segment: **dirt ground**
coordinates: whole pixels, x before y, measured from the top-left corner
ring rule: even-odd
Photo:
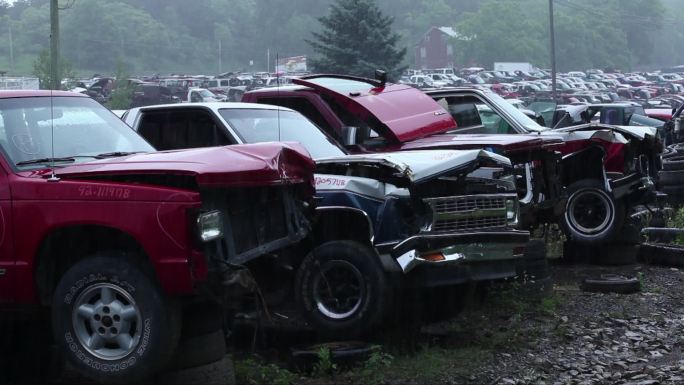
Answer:
[[[427,384],[684,384],[684,359],[681,354],[684,343],[683,271],[672,268],[641,265],[610,267],[576,265],[552,267],[552,290],[539,300],[529,300],[524,287],[516,284],[489,289],[484,299],[472,300],[459,315],[449,320],[423,326],[414,351],[406,352],[390,343],[379,346],[381,353],[375,353],[367,360],[350,369],[328,366],[316,367],[313,374],[294,373],[257,358],[236,357],[237,383],[370,384],[414,385]],[[642,287],[641,293],[632,294],[610,294],[588,293],[580,290],[579,284],[584,278],[597,277],[604,273],[619,274],[638,278]],[[244,362],[257,366],[245,368]]]

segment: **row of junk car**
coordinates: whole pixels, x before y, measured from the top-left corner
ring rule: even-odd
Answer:
[[[50,335],[72,367],[93,380],[122,383],[138,381],[169,367],[178,368],[218,361],[225,354],[224,328],[238,319],[282,320],[314,329],[320,340],[359,339],[422,310],[429,302],[448,308],[447,295],[467,284],[525,277],[537,280],[546,260],[544,237],[559,228],[570,248],[620,259],[640,242],[640,229],[663,222],[664,208],[677,204],[684,191],[677,154],[682,103],[667,108],[670,119],[654,128],[643,105],[631,102],[556,106],[546,101],[536,113],[532,102],[518,107],[487,87],[458,87],[420,90],[409,85],[388,83],[385,72],[377,71],[374,79],[337,75],[307,75],[292,79],[289,85],[245,91],[240,103],[210,102],[150,105],[119,112],[119,118],[84,94],[59,91],[0,91],[0,174],[8,188],[1,189],[0,296],[5,308],[49,309]]]

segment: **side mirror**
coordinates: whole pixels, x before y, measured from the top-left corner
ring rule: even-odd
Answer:
[[[346,126],[342,128],[342,144],[345,146],[352,146],[356,145],[356,136],[358,131],[358,127],[350,126]]]

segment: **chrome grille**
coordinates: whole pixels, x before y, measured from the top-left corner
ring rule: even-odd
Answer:
[[[432,225],[428,231],[437,232],[462,231],[504,227],[508,224],[507,215],[507,201],[514,200],[517,210],[517,197],[513,194],[507,194],[505,195],[476,195],[452,197],[432,198],[423,200],[431,207],[433,216]]]

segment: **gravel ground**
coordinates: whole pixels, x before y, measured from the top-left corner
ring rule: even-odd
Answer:
[[[525,337],[516,339],[511,345],[495,347],[492,357],[464,378],[460,372],[451,376],[448,370],[443,378],[444,383],[501,384],[684,384],[684,359],[681,354],[684,343],[684,316],[682,284],[684,272],[677,269],[637,265],[637,266],[604,268],[593,266],[557,266],[552,269],[554,287],[552,297],[544,302],[555,306],[541,306],[531,311],[522,313],[517,321],[513,317],[506,319],[497,318],[496,313],[484,318],[482,329],[511,328],[514,322],[519,322],[518,334]],[[597,276],[603,273],[614,273],[639,277],[642,283],[642,292],[635,294],[603,294],[582,292],[577,284],[584,278]],[[468,314],[461,314],[465,320]]]

